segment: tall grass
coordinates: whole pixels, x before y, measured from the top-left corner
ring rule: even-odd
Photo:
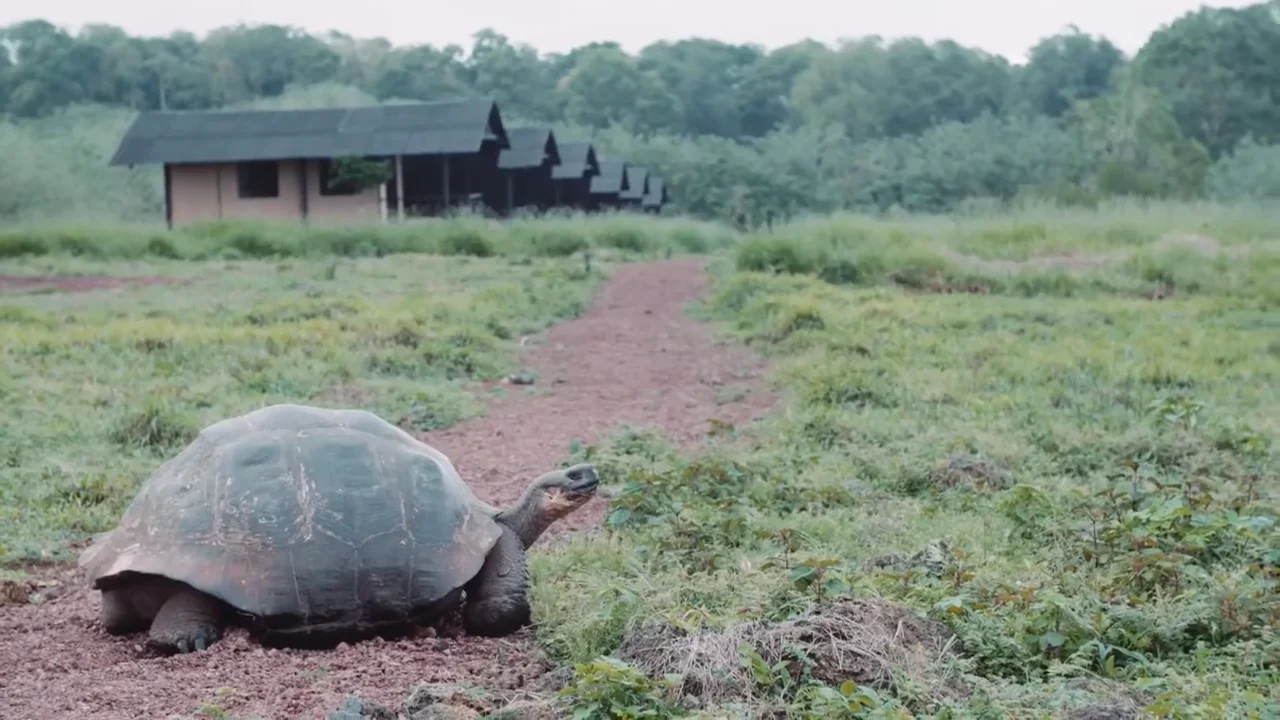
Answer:
[[[1075,229],[1050,225],[1046,234],[1133,252],[1062,276],[1061,286],[1026,268],[986,293],[943,294],[887,279],[909,273],[959,273],[961,252],[919,231],[933,220],[814,219],[753,236],[715,267],[715,291],[704,311],[731,335],[770,355],[785,408],[748,434],[729,430],[694,457],[680,457],[658,433],[629,432],[585,452],[621,484],[603,534],[533,557],[539,636],[551,653],[578,666],[579,685],[601,673],[595,658],[637,646],[634,638],[709,633],[702,648],[734,635],[744,621],[786,624],[842,595],[890,600],[946,625],[956,634],[955,653],[929,669],[936,684],[906,670],[865,697],[823,683],[811,655],[755,670],[738,706],[714,708],[707,717],[1136,717],[1273,717],[1280,703],[1280,380],[1275,249],[1266,226],[1218,243],[1250,248],[1245,255],[1182,249],[1151,230],[1142,241],[1105,243],[1107,236],[1128,238],[1124,214],[1111,215],[1112,226],[1089,213]],[[693,659],[692,673],[731,674],[754,657],[749,647],[736,656]],[[1171,280],[1184,289],[1158,303],[1132,294],[1138,283]],[[1009,221],[955,219],[973,239]],[[838,709],[813,710],[815,695],[833,699]],[[961,684],[963,693],[936,692],[944,678]],[[699,689],[676,682],[687,698]]]
[[[390,223],[306,225],[296,222],[235,220],[204,223],[168,231],[153,224],[111,225],[38,223],[15,226],[0,231],[0,257],[12,258],[48,255],[71,255],[97,259],[131,259],[152,258],[188,260],[341,256],[366,257],[406,253],[483,257],[564,257],[592,248],[645,254],[707,252],[728,246],[737,235],[722,225],[685,219],[654,218],[632,213],[611,213],[602,215],[550,217],[501,222],[469,216]]]
[[[1127,202],[1113,203],[1098,210],[1063,210],[1047,206],[1027,206],[1015,213],[991,215],[979,212],[947,218],[933,217],[876,218],[847,214],[810,218],[747,236],[735,251],[738,270],[816,276],[832,284],[858,286],[894,285],[924,291],[1073,296],[1099,292],[1161,298],[1173,293],[1250,295],[1270,304],[1280,302],[1280,286],[1273,280],[1280,272],[1280,212],[1273,209]]]

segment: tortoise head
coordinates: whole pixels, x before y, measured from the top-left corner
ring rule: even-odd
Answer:
[[[520,537],[526,549],[553,523],[580,508],[595,496],[600,481],[594,466],[584,463],[546,473],[535,479],[528,487],[517,502],[499,515],[498,519],[513,529]]]

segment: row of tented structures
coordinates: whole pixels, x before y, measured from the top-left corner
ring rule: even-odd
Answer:
[[[212,220],[237,218],[351,220],[399,219],[415,216],[436,216],[463,207],[498,217],[563,208],[591,212],[626,208],[659,214],[669,200],[665,180],[647,168],[616,157],[599,157],[590,141],[559,141],[551,127],[505,127],[497,103],[486,98],[359,107],[271,110],[147,111],[135,118],[111,161],[111,165],[163,165],[167,223],[172,226]]]

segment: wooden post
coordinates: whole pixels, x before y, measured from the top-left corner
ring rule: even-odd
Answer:
[[[387,184],[384,182],[378,186],[379,208],[381,220],[385,225],[388,219],[387,194]]]
[[[403,223],[404,219],[404,190],[402,160],[402,155],[396,155],[394,159],[395,165],[395,178],[397,194],[397,223]]]
[[[165,163],[163,169],[166,226],[171,230],[173,227],[173,205],[172,182],[172,167],[169,163]]]
[[[507,204],[507,214],[509,217],[512,213],[514,208],[513,183],[513,172],[508,172],[506,176]]]
[[[309,201],[308,174],[307,169],[309,161],[306,159],[300,159],[296,161],[297,163],[298,173],[297,173],[300,190],[300,197],[299,197],[301,221],[306,225],[309,215]]]
[[[443,187],[444,209],[446,213],[450,206],[450,156],[446,155],[443,158]]]

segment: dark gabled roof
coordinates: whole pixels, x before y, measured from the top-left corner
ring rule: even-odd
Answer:
[[[124,137],[110,164],[198,163],[362,156],[464,154],[477,152],[485,139],[496,139],[503,148],[510,147],[496,103],[489,99],[468,99],[437,102],[357,107],[284,110],[209,111],[153,111],[140,113]]]
[[[650,175],[648,179],[649,187],[642,200],[643,207],[660,207],[666,204],[669,198],[664,179],[660,176]]]
[[[619,195],[620,199],[625,200],[640,201],[648,191],[649,184],[648,183],[649,173],[647,169],[641,166],[628,166],[626,170],[627,178],[629,187],[621,191]]]
[[[591,179],[590,194],[618,194],[629,189],[629,185],[626,160],[614,159],[598,158],[600,173]]]
[[[552,175],[553,179],[577,180],[585,176],[595,176],[600,174],[600,165],[594,150],[593,144],[589,142],[569,142],[560,144],[560,165],[553,168]]]
[[[507,133],[511,147],[503,150],[499,156],[498,167],[502,169],[518,169],[540,167],[549,157],[554,168],[561,162],[560,152],[553,131],[545,127],[521,127],[509,129]]]

